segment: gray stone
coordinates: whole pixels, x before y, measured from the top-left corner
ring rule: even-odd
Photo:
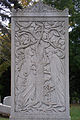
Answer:
[[[5,105],[11,106],[11,96],[8,96],[4,98],[3,103]]]
[[[0,103],[0,114],[5,114],[10,115],[11,111],[11,106],[4,105]]]
[[[15,11],[17,10],[13,10],[12,17],[12,53],[11,51],[12,57],[12,75],[11,84],[12,82],[11,88],[12,92],[11,103],[12,101],[11,108],[11,115],[10,119],[13,120],[70,120],[69,109],[69,49],[68,28],[68,9],[63,10],[65,11],[56,10],[56,9],[46,5],[40,1],[35,5],[30,7],[24,8],[26,9]]]

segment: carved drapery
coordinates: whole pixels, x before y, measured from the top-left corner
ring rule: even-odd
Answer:
[[[52,112],[64,112],[65,110],[65,93],[64,87],[65,87],[64,83],[65,79],[64,75],[65,69],[64,69],[65,49],[65,21],[41,22],[17,22],[16,20],[15,25],[15,64],[16,62],[15,69],[15,95],[15,111],[25,111],[30,113],[33,112],[43,112],[47,113]]]

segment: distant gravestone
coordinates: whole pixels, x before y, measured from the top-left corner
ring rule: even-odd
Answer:
[[[69,111],[69,51],[68,30],[68,11],[66,8],[64,11],[60,11],[46,5],[39,1],[38,3],[31,7],[24,8],[23,10],[13,10],[12,19],[12,89],[11,87],[12,93],[12,97],[11,101],[12,103],[11,116],[11,120],[70,120]]]
[[[11,96],[8,96],[4,98],[3,103],[5,105],[11,106]]]
[[[11,112],[11,106],[5,105],[1,103],[0,104],[0,115],[9,116]]]

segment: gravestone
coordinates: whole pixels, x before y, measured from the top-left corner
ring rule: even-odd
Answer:
[[[11,111],[11,115],[10,119],[13,120],[70,120],[69,111],[69,51],[68,30],[68,9],[63,10],[65,11],[56,10],[56,9],[46,5],[39,1],[38,3],[30,7],[25,8],[22,10],[13,10],[12,17],[12,53],[11,51],[12,57],[12,86],[11,88],[12,92],[12,96],[11,100],[12,104]]]
[[[6,96],[5,98],[4,96],[3,103],[5,105],[11,106],[11,96]]]
[[[0,115],[6,114],[4,115],[9,116],[11,112],[11,106],[5,105],[1,103],[0,104]]]

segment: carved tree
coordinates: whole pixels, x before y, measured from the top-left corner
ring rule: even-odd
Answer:
[[[55,21],[51,22],[16,22],[15,24],[16,28],[15,29],[15,54],[16,58],[15,59],[16,64],[15,69],[16,79],[15,77],[16,83],[15,93],[16,99],[16,111],[20,111],[33,112],[37,111],[46,112],[55,112],[59,111],[60,112],[65,111],[65,106],[64,83],[64,64],[65,52],[64,54],[65,48],[65,28],[64,26],[65,22],[63,21]]]

